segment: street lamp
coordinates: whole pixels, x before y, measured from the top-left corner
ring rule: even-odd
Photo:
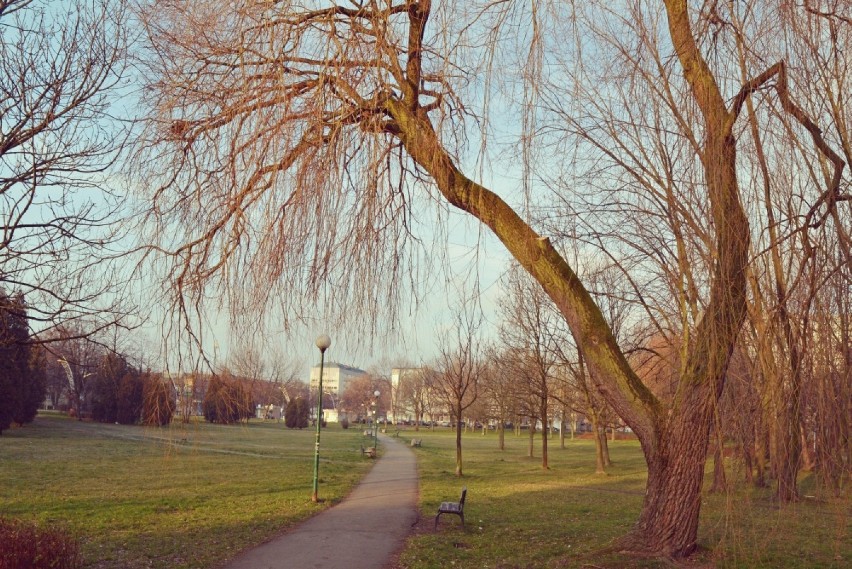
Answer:
[[[316,340],[316,345],[321,353],[321,361],[318,390],[316,422],[315,458],[314,462],[312,502],[318,502],[318,482],[319,460],[321,424],[322,408],[322,396],[323,392],[322,385],[324,362],[324,354],[331,344],[331,340],[328,335],[322,334]]]
[[[374,393],[375,398],[374,407],[374,426],[375,432],[374,447],[377,453],[377,450],[378,421],[377,417],[378,409],[378,400],[380,393],[377,389]]]

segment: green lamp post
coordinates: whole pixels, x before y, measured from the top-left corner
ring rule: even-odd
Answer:
[[[378,431],[378,402],[380,394],[380,391],[376,390],[374,393],[375,398],[374,407],[374,427],[375,431],[374,442],[374,447],[378,453],[377,439]]]
[[[322,402],[323,390],[322,386],[324,363],[324,357],[325,351],[331,346],[331,340],[328,335],[322,334],[316,340],[316,345],[319,349],[321,353],[321,360],[317,400],[316,427],[315,454],[314,462],[312,502],[318,502],[318,483],[319,461],[320,443],[322,416]]]

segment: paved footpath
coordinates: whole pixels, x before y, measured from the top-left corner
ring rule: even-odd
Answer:
[[[223,569],[381,569],[387,566],[392,555],[402,547],[404,539],[417,519],[418,476],[413,452],[397,439],[382,435],[380,439],[384,452],[367,475],[345,500],[313,517],[285,534],[255,548],[246,551],[227,565]],[[318,492],[322,499],[322,483]]]

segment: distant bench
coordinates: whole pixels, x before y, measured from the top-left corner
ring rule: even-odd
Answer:
[[[464,487],[461,492],[460,500],[457,502],[442,502],[438,510],[435,520],[435,529],[437,529],[439,519],[442,514],[451,514],[459,516],[463,527],[464,527],[464,507],[466,496],[466,487]]]
[[[422,443],[422,439],[411,438],[410,445],[412,447],[421,447]]]

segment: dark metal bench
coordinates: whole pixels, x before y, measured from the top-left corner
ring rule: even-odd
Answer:
[[[435,529],[437,529],[438,522],[441,515],[446,513],[456,515],[460,517],[463,528],[464,526],[464,505],[466,497],[466,486],[462,490],[460,500],[457,502],[442,502],[439,508],[435,520]]]

